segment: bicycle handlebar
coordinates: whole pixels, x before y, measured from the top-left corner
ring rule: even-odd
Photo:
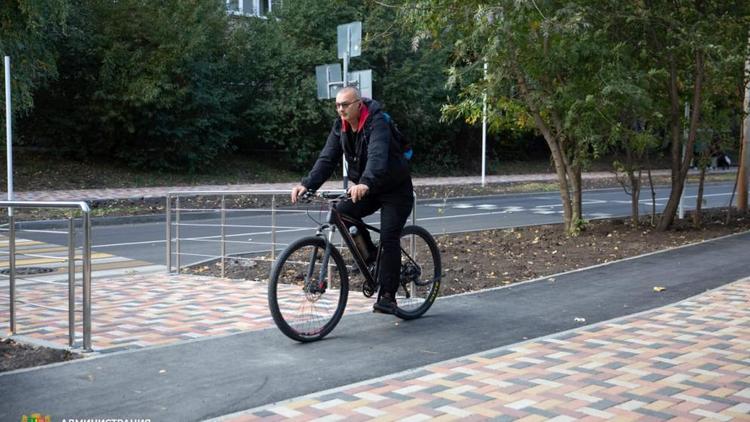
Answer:
[[[350,194],[347,192],[341,192],[319,191],[321,192],[313,191],[307,191],[299,197],[300,200],[306,202],[311,202],[313,197],[317,197],[322,198],[328,200],[340,200],[350,198]]]

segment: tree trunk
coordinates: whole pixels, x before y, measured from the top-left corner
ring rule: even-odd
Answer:
[[[647,154],[647,172],[649,183],[651,195],[652,202],[651,203],[652,207],[651,216],[651,226],[654,226],[655,222],[656,212],[656,194],[653,181],[649,156]]]
[[[685,147],[686,153],[684,158],[680,159],[679,114],[679,99],[677,91],[676,69],[674,67],[674,61],[671,62],[670,72],[672,120],[672,188],[669,199],[663,212],[662,217],[657,227],[659,231],[666,231],[673,222],[682,194],[697,133],[698,126],[700,119],[700,112],[704,67],[703,56],[702,52],[695,52],[695,83],[693,92],[692,113],[690,119],[689,134]]]
[[[638,174],[637,177],[632,169],[629,169],[629,175],[631,186],[632,195],[631,200],[631,220],[634,227],[639,227],[639,204],[641,185],[641,169],[638,170]]]
[[[565,154],[559,134],[553,134],[542,117],[541,113],[533,100],[531,95],[523,73],[519,68],[514,67],[514,71],[521,95],[533,117],[537,128],[542,134],[550,150],[553,160],[558,181],[563,212],[563,219],[564,229],[568,234],[573,232],[574,215],[572,205],[570,184],[568,178],[569,170],[566,164]]]
[[[641,171],[639,167],[637,178],[634,169],[636,166],[636,160],[633,155],[633,150],[626,143],[625,150],[625,162],[624,169],[627,179],[627,185],[626,182],[621,182],[627,194],[631,196],[631,222],[634,227],[639,227],[639,203],[640,187]],[[628,191],[627,186],[630,186],[630,191]]]
[[[569,233],[577,233],[579,230],[583,221],[582,214],[582,185],[581,181],[582,177],[581,174],[582,170],[579,164],[568,167],[570,172],[568,177],[571,181],[573,194],[572,203],[571,227],[568,229]]]
[[[702,219],[702,207],[704,188],[704,184],[706,169],[706,165],[702,165],[700,173],[698,191],[696,199],[696,206],[695,210],[693,214],[693,223],[695,227],[700,227]]]
[[[742,212],[746,212],[748,208],[748,181],[750,165],[750,79],[744,80],[745,95],[743,103],[744,117],[742,126],[743,130],[741,136],[741,144],[740,149],[741,153],[739,162],[738,177],[739,186],[738,190],[737,205],[738,210]],[[750,55],[748,56],[745,63],[745,72],[746,78],[750,78]],[[748,38],[748,47],[750,47],[750,35]]]
[[[559,140],[546,130],[545,138],[552,154],[558,180],[561,200],[562,201],[564,229],[567,233],[571,233],[573,229],[574,218],[571,200],[571,188],[567,177],[568,171],[565,164],[561,150]],[[542,120],[541,115],[535,112],[535,119],[539,128],[539,124],[546,128]]]

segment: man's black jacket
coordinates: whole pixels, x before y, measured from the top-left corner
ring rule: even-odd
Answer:
[[[330,176],[339,163],[343,152],[348,164],[348,179],[356,184],[366,184],[370,189],[370,194],[377,194],[388,191],[403,184],[410,179],[409,165],[404,157],[400,146],[391,134],[389,123],[385,119],[379,103],[374,100],[364,99],[360,111],[360,121],[358,130],[350,140],[347,130],[347,124],[338,117],[334,122],[326,143],[309,175],[302,180],[302,185],[309,190],[317,190]]]

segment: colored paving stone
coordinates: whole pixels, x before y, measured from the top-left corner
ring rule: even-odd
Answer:
[[[181,341],[275,327],[268,310],[266,283],[186,275],[169,275],[162,272],[110,278],[96,278],[92,280],[92,346],[96,352],[108,352],[168,344]],[[31,284],[18,287],[16,311],[18,335],[66,347],[68,339],[67,284]],[[350,293],[346,313],[370,311],[373,299],[364,298],[361,293]],[[7,289],[0,289],[0,320],[9,320]],[[82,336],[82,318],[80,312],[76,316],[78,337]],[[76,310],[83,309],[78,296]],[[75,291],[80,292],[82,288],[79,281]],[[83,338],[77,338],[79,346]]]
[[[26,283],[52,283],[67,282],[69,252],[67,246],[55,245],[37,241],[16,238],[16,258],[17,284],[22,285]],[[91,256],[92,276],[110,275],[114,273],[135,272],[150,272],[164,267],[144,261],[115,256],[110,254],[92,250]],[[7,236],[0,234],[0,270],[7,272],[10,265],[8,259],[9,241]],[[75,252],[75,270],[77,278],[82,278],[82,259],[80,247]],[[0,279],[0,288],[8,285],[8,274],[1,274]],[[66,243],[67,239],[61,237],[61,242]]]
[[[228,421],[289,420],[428,420],[557,420],[750,420],[750,279],[745,279],[674,305],[544,338],[425,367],[375,380],[269,405],[220,418]]]

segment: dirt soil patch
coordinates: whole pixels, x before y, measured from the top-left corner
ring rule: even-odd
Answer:
[[[492,230],[471,233],[449,234],[435,236],[440,248],[443,267],[443,282],[440,295],[449,295],[500,286],[661,250],[740,232],[750,230],[750,217],[743,215],[734,215],[727,223],[726,210],[713,210],[704,213],[701,227],[695,227],[689,217],[676,222],[670,231],[658,232],[645,222],[636,227],[627,219],[596,220],[589,222],[578,236],[566,236],[560,224]],[[258,255],[226,260],[224,274],[228,278],[256,280],[261,281],[268,278],[272,262],[269,255]],[[203,275],[222,276],[222,263],[217,261],[194,267],[189,272]],[[353,282],[352,291],[358,287]]]
[[[71,360],[80,358],[80,355],[68,351],[38,346],[34,346],[18,343],[10,339],[0,339],[0,372],[42,365],[51,363]]]

